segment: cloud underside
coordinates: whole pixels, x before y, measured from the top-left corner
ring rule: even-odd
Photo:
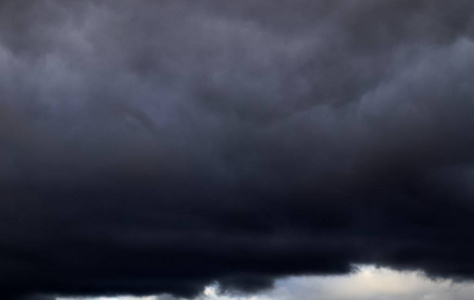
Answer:
[[[59,294],[166,293],[182,296],[196,295],[207,285],[218,282],[224,290],[254,291],[272,286],[274,279],[291,275],[346,274],[353,264],[377,264],[405,270],[424,270],[428,275],[464,279],[474,276],[473,234],[474,126],[474,55],[472,1],[370,0],[339,1],[309,0],[249,1],[185,0],[163,1],[49,1],[0,1],[0,285],[3,292],[13,295],[35,292]]]

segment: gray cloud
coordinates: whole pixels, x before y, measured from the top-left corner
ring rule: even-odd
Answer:
[[[471,186],[474,157],[472,82],[474,57],[471,14],[474,4],[468,1],[307,1],[186,1],[91,1],[0,2],[0,162],[4,167],[0,171],[0,287],[10,293],[47,292],[56,294],[165,293],[188,296],[198,294],[205,285],[217,281],[226,289],[252,291],[271,286],[276,277],[306,274],[339,274],[349,272],[353,263],[375,263],[402,269],[421,269],[433,276],[471,277],[474,272],[470,241],[473,211]]]

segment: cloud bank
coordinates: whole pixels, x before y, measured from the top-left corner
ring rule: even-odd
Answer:
[[[272,286],[274,279],[291,275],[345,274],[353,264],[377,264],[405,270],[421,269],[430,275],[462,279],[474,276],[472,233],[474,209],[473,203],[474,121],[474,53],[472,1],[373,0],[333,1],[318,0],[230,1],[215,0],[133,1],[7,1],[0,1],[0,254],[0,289],[6,294],[45,293],[75,295],[121,293],[143,294],[166,293],[182,296],[195,296],[207,285],[217,281],[225,289],[251,292]]]
[[[250,295],[220,294],[218,288],[210,286],[206,288],[203,294],[193,299],[200,300],[291,300],[295,299],[308,300],[318,299],[327,300],[374,300],[378,299],[397,300],[458,300],[471,299],[474,289],[472,282],[466,283],[457,283],[450,280],[430,280],[418,272],[399,272],[384,268],[376,268],[372,266],[360,266],[357,273],[341,276],[321,276],[291,277],[277,280],[273,289]],[[158,296],[138,297],[130,297],[126,296],[118,297],[83,298],[59,298],[55,300],[179,300],[175,298],[165,295]]]

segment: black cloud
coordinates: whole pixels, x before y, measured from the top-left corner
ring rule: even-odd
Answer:
[[[472,1],[370,0],[342,1],[307,0],[217,1],[54,1],[0,1],[0,190],[0,289],[10,294],[43,293],[61,294],[162,293],[189,296],[200,292],[205,285],[218,281],[224,288],[251,291],[270,286],[276,277],[289,275],[346,273],[354,263],[374,263],[402,269],[421,269],[434,276],[468,278],[474,275],[472,231],[473,224],[474,128],[474,55]]]

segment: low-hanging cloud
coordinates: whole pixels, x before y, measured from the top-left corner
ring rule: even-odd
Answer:
[[[196,295],[207,285],[217,282],[225,289],[252,291],[270,287],[276,278],[290,275],[349,273],[353,264],[378,264],[400,269],[420,269],[432,276],[467,278],[474,276],[472,236],[473,217],[474,135],[469,131],[474,125],[474,55],[472,1],[372,0],[339,1],[279,0],[249,1],[185,0],[163,1],[49,1],[0,1],[0,194],[0,289],[8,294],[45,293],[74,295],[121,293],[167,293],[182,296]]]

